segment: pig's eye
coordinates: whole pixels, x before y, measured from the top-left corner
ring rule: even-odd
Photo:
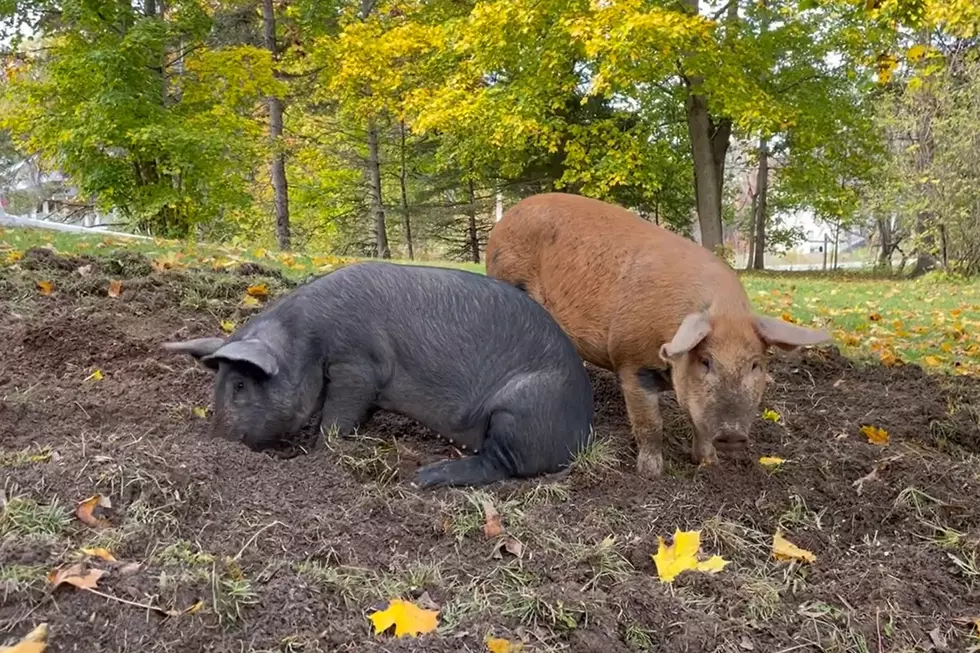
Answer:
[[[761,366],[759,362],[755,361],[752,365],[752,371],[754,372],[760,370]]]
[[[702,371],[706,373],[710,372],[711,368],[711,363],[710,359],[706,358],[700,358],[700,364]]]
[[[235,392],[239,392],[243,390],[244,388],[244,383],[241,381],[237,381],[236,383],[235,381],[233,388]]]

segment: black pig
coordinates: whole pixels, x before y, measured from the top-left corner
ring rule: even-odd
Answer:
[[[594,409],[591,385],[582,361],[567,336],[543,308],[518,288],[479,274],[443,268],[367,262],[350,265],[312,281],[276,301],[227,338],[203,338],[163,345],[166,349],[189,354],[216,372],[212,429],[217,436],[239,441],[257,451],[295,435],[322,406],[321,431],[334,429],[346,437],[380,408],[407,416],[474,453],[460,459],[437,462],[417,470],[417,486],[480,485],[511,477],[527,477],[562,470],[589,440]]]

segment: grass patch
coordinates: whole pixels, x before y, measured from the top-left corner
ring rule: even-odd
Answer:
[[[577,472],[592,478],[603,477],[605,473],[618,467],[620,463],[620,457],[615,444],[611,439],[593,436],[588,445],[577,453],[573,460],[571,467],[573,473]]]
[[[47,504],[41,504],[28,497],[22,496],[15,496],[4,502],[0,511],[0,537],[13,536],[40,537],[57,537],[68,527],[71,521],[71,516],[68,510],[56,499]]]
[[[0,468],[6,468],[8,469],[26,467],[32,465],[46,463],[50,461],[52,457],[52,450],[47,446],[41,447],[31,446],[18,451],[4,451],[0,450]]]
[[[850,355],[918,362],[929,368],[971,375],[980,371],[980,280],[961,280],[937,272],[914,280],[878,277],[866,272],[738,272],[756,310],[769,315],[780,316],[798,323],[823,325],[832,332],[836,344]],[[145,241],[95,235],[78,235],[39,229],[11,228],[0,230],[0,265],[15,263],[18,254],[32,247],[49,246],[62,253],[127,259],[135,252],[176,269],[226,269],[252,262],[295,279],[325,273],[359,259],[309,253],[281,253],[258,247],[247,248],[174,240],[157,239]],[[486,273],[482,264],[441,261],[395,261],[400,264],[437,266]],[[185,299],[188,305],[197,305],[208,296],[206,291],[200,298],[190,293]]]

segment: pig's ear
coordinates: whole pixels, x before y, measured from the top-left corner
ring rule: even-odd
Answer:
[[[802,346],[809,346],[823,343],[831,339],[830,333],[822,329],[812,329],[792,324],[780,319],[763,316],[754,316],[756,332],[768,346],[776,346],[785,350],[792,350]]]
[[[662,359],[666,362],[673,360],[680,356],[689,352],[701,342],[711,331],[710,321],[706,313],[700,312],[687,315],[678,328],[671,341],[662,345],[659,352]]]
[[[258,368],[268,376],[273,376],[278,373],[279,366],[277,358],[269,344],[261,340],[253,339],[246,339],[229,342],[210,355],[203,358],[202,362],[206,365],[217,367],[218,360],[248,363]]]
[[[200,361],[205,358],[211,355],[225,344],[225,340],[217,337],[210,337],[208,338],[201,338],[180,342],[169,342],[162,345],[165,350],[189,355]],[[216,366],[205,363],[210,369],[215,369]]]

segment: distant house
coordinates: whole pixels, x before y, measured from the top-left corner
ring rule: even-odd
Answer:
[[[36,219],[75,224],[87,227],[98,227],[114,221],[112,216],[103,215],[88,203],[80,200],[77,189],[61,171],[47,171],[40,168],[32,157],[15,163],[0,171],[0,212]]]

